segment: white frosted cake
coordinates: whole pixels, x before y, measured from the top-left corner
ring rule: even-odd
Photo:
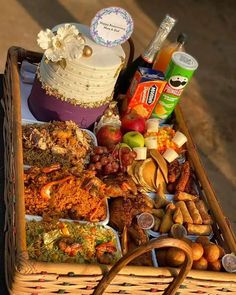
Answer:
[[[82,127],[88,127],[103,113],[108,103],[112,100],[113,96],[114,87],[125,60],[125,53],[120,45],[110,48],[102,46],[94,42],[90,36],[88,27],[80,24],[73,24],[80,33],[82,40],[83,49],[81,55],[77,58],[62,58],[59,63],[57,60],[60,52],[45,52],[39,66],[37,75],[32,92],[28,100],[30,108],[35,117],[39,120],[47,121],[52,120],[74,120]],[[65,26],[61,25],[54,28],[52,32],[58,32],[58,28]],[[68,46],[70,51],[70,40],[63,46]],[[45,38],[44,44],[49,41]],[[47,59],[49,55],[51,60]]]

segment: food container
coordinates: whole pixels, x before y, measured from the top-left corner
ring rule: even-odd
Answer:
[[[97,222],[96,223],[96,224],[103,225],[105,225],[104,226],[108,224],[110,216],[109,213],[108,201],[106,199],[106,218],[104,220]],[[37,215],[33,215],[25,214],[26,220],[30,220],[41,221],[43,219],[42,216]],[[59,221],[74,222],[78,222],[82,224],[86,224],[90,223],[89,221],[79,220],[70,219],[60,218]]]
[[[106,217],[105,219],[98,222],[95,222],[100,225],[104,225],[104,226],[108,224],[110,217],[108,201],[107,198],[105,203],[106,205]],[[40,221],[44,218],[41,217],[43,216],[35,215],[25,214],[26,220],[30,221],[31,220]],[[82,224],[86,224],[91,222],[88,221],[80,220],[60,218],[59,220],[63,222],[63,221],[70,222],[78,222]],[[30,166],[28,165],[24,165],[24,170],[26,170],[30,168]]]
[[[106,218],[104,220],[97,222],[96,223],[96,224],[103,225],[104,225],[104,226],[108,224],[110,215],[109,216],[109,211],[108,202],[106,199]],[[43,219],[42,216],[36,215],[32,215],[26,214],[25,216],[27,220],[31,220],[40,221]],[[60,218],[59,221],[74,222],[78,222],[82,224],[86,224],[90,223],[89,221],[79,220],[70,219]]]
[[[161,293],[168,288],[165,294],[180,294],[203,293],[223,295],[227,293],[236,294],[236,274],[233,273],[191,270],[192,261],[190,248],[185,242],[170,238],[152,240],[147,244],[138,248],[127,254],[113,267],[108,266],[102,267],[98,265],[77,265],[77,264],[37,262],[28,259],[26,245],[24,194],[23,169],[21,115],[21,102],[19,76],[19,66],[24,59],[32,63],[40,62],[42,55],[38,53],[32,52],[16,47],[9,48],[4,79],[4,93],[3,104],[5,113],[3,134],[5,142],[5,189],[4,196],[6,208],[5,227],[5,272],[8,289],[11,294],[53,294],[57,293],[78,294],[95,294],[128,293],[133,295],[140,294],[147,294],[151,292]],[[186,146],[188,157],[194,170],[203,192],[202,197],[210,209],[214,222],[214,233],[219,244],[224,247],[227,253],[236,252],[236,240],[228,220],[224,215],[214,192],[206,175],[179,106],[175,110],[175,120],[178,125],[178,129],[185,134],[188,139]],[[165,267],[160,268],[150,267],[126,266],[130,261],[141,254],[156,248],[171,247],[181,248],[187,255],[186,262],[181,270]]]
[[[109,211],[108,200],[106,200],[106,217],[104,220],[97,222],[98,224],[103,225],[107,225],[109,221]],[[48,122],[37,121],[35,118],[35,120],[31,120],[22,118],[22,125],[33,124],[37,123],[38,124],[44,124]],[[81,130],[85,131],[91,138],[93,145],[97,146],[97,141],[96,137],[93,132],[87,129],[83,129],[83,127]],[[28,220],[34,220],[38,221],[42,220],[42,217],[37,215],[32,215],[26,214],[27,221]],[[80,221],[78,222],[85,224],[90,222],[87,221],[70,219],[65,219],[61,218],[60,221],[69,221],[67,222]],[[28,165],[24,165],[24,170],[25,170],[31,167]]]
[[[114,233],[116,240],[116,247],[118,251],[120,256],[122,256],[122,251],[119,236],[117,231],[111,227],[107,225],[99,223],[96,223],[96,225],[102,225],[105,229],[109,229],[110,230]],[[28,215],[25,216],[26,223],[27,221],[31,221],[33,220],[38,222],[42,220],[42,218],[38,216]],[[75,222],[82,225],[87,224],[92,224],[89,222],[85,222],[69,220],[65,219],[60,219],[61,222]]]
[[[224,268],[227,272],[236,272],[236,257],[232,252],[231,254],[227,254],[223,256],[222,260],[222,264]]]
[[[138,224],[140,228],[148,230],[149,229],[153,227],[154,223],[154,219],[152,215],[152,214],[145,212],[137,216],[137,224]]]

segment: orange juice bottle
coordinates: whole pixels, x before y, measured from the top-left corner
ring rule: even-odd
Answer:
[[[171,59],[172,55],[175,51],[181,51],[183,50],[183,46],[186,41],[187,37],[187,35],[183,33],[180,33],[178,37],[176,42],[163,47],[160,51],[156,58],[156,59],[153,65],[153,69],[161,71],[164,73],[166,72],[167,68],[168,65]]]

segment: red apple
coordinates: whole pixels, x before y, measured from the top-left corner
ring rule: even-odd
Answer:
[[[136,113],[135,112],[131,112],[126,114],[121,118],[121,122],[122,130],[123,132],[134,131],[141,132],[139,133],[144,133],[145,131],[145,119]]]
[[[122,137],[122,133],[121,132],[120,127],[118,127],[110,125],[105,125],[101,127],[96,134],[98,145],[103,146],[107,146],[107,147],[115,145],[120,142],[121,142]]]

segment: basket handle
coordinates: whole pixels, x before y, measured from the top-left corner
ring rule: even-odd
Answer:
[[[156,239],[152,240],[146,244],[139,247],[129,252],[118,261],[114,265],[109,272],[105,274],[97,286],[92,295],[101,295],[105,290],[113,279],[119,272],[125,266],[134,259],[141,255],[154,249],[162,248],[167,247],[171,247],[178,248],[184,251],[185,255],[185,260],[178,274],[174,279],[169,285],[167,289],[164,291],[163,295],[174,295],[177,290],[187,275],[191,268],[193,263],[192,256],[192,251],[189,245],[185,242],[181,240],[170,238],[163,239]]]

